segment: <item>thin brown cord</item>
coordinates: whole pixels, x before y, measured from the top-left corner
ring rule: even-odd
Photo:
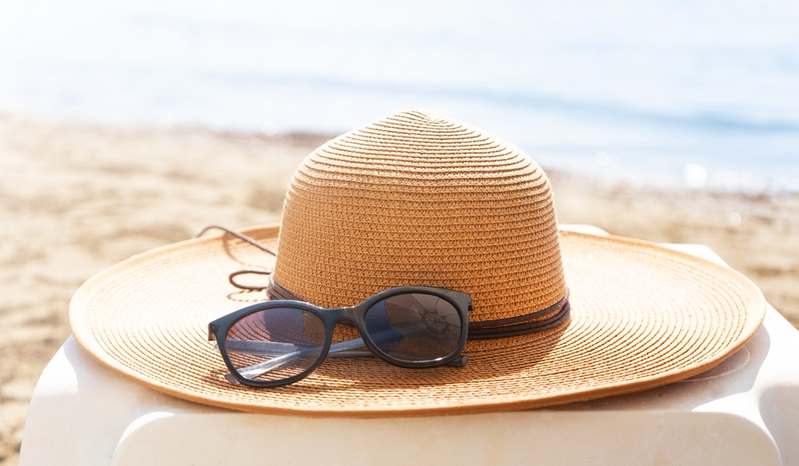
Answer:
[[[271,275],[272,271],[260,270],[254,270],[244,269],[231,273],[228,278],[229,283],[234,286],[240,289],[250,291],[260,291],[266,288],[262,286],[254,286],[244,285],[239,283],[234,280],[237,276],[245,274]]]
[[[469,339],[487,339],[511,337],[545,330],[557,326],[566,320],[570,311],[568,300],[569,292],[567,287],[565,296],[554,305],[542,310],[511,318],[477,322],[470,322],[469,333]],[[231,273],[228,278],[229,283],[242,290],[255,291],[267,290],[267,294],[271,300],[285,300],[304,301],[277,284],[271,276],[267,286],[254,286],[241,284],[236,281],[234,277],[247,274],[271,275],[273,271],[244,269]],[[208,230],[213,228],[222,230],[242,240],[276,256],[276,252],[247,236],[224,227],[216,225],[210,225],[202,230],[197,236],[198,237]]]
[[[221,230],[238,238],[270,254],[276,257],[278,252],[249,237],[235,231],[219,225],[208,225],[195,235],[195,238],[199,238],[206,232],[212,229],[216,229]]]
[[[476,322],[470,322],[468,339],[486,339],[503,338],[537,332],[552,328],[566,321],[570,311],[570,306],[568,301],[569,291],[567,287],[565,296],[555,304],[544,309],[523,315],[510,318]],[[267,294],[271,300],[285,300],[304,301],[276,283],[274,277],[270,277],[267,286],[252,286],[239,283],[234,279],[240,275],[250,274],[271,275],[273,271],[245,269],[231,273],[228,278],[230,284],[242,290],[255,291],[267,290]],[[273,255],[277,256],[277,252],[256,241],[248,236],[219,225],[209,225],[196,235],[197,238],[210,229],[218,229],[226,232]]]

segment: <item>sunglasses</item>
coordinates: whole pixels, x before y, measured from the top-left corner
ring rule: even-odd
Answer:
[[[326,309],[301,301],[282,300],[265,302],[246,307],[211,322],[208,328],[208,340],[214,341],[229,371],[224,377],[230,382],[255,387],[277,387],[297,382],[310,374],[327,358],[340,358],[376,356],[394,365],[410,368],[427,368],[445,365],[462,367],[469,358],[460,355],[466,343],[468,330],[468,313],[472,308],[470,296],[465,292],[422,286],[406,286],[386,290],[353,307]],[[362,337],[332,344],[334,328],[340,322],[354,324]]]

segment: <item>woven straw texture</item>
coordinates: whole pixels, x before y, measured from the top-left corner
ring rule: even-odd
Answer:
[[[312,375],[297,383],[277,389],[254,389],[231,385],[223,379],[224,363],[207,340],[207,322],[241,307],[265,299],[265,292],[241,292],[227,283],[227,274],[243,268],[271,268],[275,262],[266,254],[229,236],[192,240],[145,253],[91,278],[75,295],[71,304],[71,324],[76,338],[89,353],[108,366],[152,388],[187,400],[248,411],[316,416],[402,416],[467,413],[538,407],[636,391],[687,378],[710,368],[741,347],[754,334],[765,314],[765,302],[759,290],[745,277],[728,268],[641,241],[561,233],[561,246],[572,306],[570,322],[556,329],[513,338],[469,341],[464,352],[471,358],[464,368],[402,369],[375,359],[328,359]],[[277,246],[278,226],[244,231],[269,245]]]
[[[558,232],[549,184],[541,168],[517,149],[458,121],[423,111],[399,114],[332,140],[310,155],[299,168],[287,195],[281,226],[253,228],[244,232],[279,250],[277,259],[229,235],[183,242],[134,257],[91,279],[75,294],[69,311],[73,333],[86,350],[104,364],[150,387],[189,400],[241,410],[321,416],[403,416],[490,411],[538,407],[636,391],[683,379],[711,368],[740,347],[754,334],[765,314],[766,304],[760,291],[744,277],[729,269],[645,242]],[[222,376],[226,367],[207,339],[207,323],[240,307],[267,299],[265,292],[244,292],[227,283],[228,274],[243,269],[275,270],[274,281],[298,297],[327,308],[355,304],[382,290],[401,285],[436,286],[470,292],[474,305],[471,323],[522,316],[554,305],[570,290],[571,318],[555,328],[516,337],[467,341],[468,364],[462,368],[403,369],[374,358],[326,360],[314,373],[297,383],[275,389],[254,389],[229,384]],[[352,331],[341,326],[336,338],[347,338]]]
[[[461,122],[426,112],[409,112],[395,115],[332,140],[312,153],[298,169],[286,196],[274,281],[301,299],[323,307],[339,307],[357,304],[385,289],[408,285],[425,285],[465,291],[471,295],[475,309],[469,321],[483,321],[517,317],[549,307],[563,298],[566,291],[560,257],[556,221],[549,181],[535,162],[516,148]]]

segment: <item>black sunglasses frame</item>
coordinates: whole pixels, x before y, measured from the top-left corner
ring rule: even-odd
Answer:
[[[276,387],[291,384],[304,378],[315,370],[327,357],[331,346],[334,329],[339,322],[346,321],[353,323],[357,328],[367,348],[376,356],[394,365],[409,368],[427,368],[445,365],[459,357],[466,343],[468,332],[468,313],[473,309],[470,296],[463,292],[440,288],[420,286],[404,286],[386,290],[374,295],[362,303],[355,306],[331,309],[322,308],[302,301],[283,300],[269,301],[246,307],[228,314],[209,323],[208,330],[208,340],[217,342],[218,348],[231,375],[243,385],[259,388]],[[226,336],[231,327],[241,319],[251,314],[269,309],[287,307],[307,311],[319,317],[325,324],[325,342],[319,357],[307,370],[288,378],[274,381],[256,381],[242,377],[233,365],[226,348]],[[394,296],[413,293],[428,294],[444,299],[455,307],[459,314],[462,324],[457,348],[450,355],[432,360],[410,362],[394,358],[380,350],[366,330],[364,324],[364,317],[367,311],[378,302]]]

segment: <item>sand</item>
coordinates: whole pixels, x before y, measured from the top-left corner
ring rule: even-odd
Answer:
[[[70,333],[67,307],[72,293],[90,276],[134,254],[192,236],[203,226],[214,222],[235,228],[279,221],[283,197],[290,178],[303,157],[330,137],[314,135],[271,136],[214,132],[198,128],[161,129],[108,127],[17,115],[0,115],[0,318],[0,465],[17,464],[27,406],[41,371]],[[763,291],[767,299],[796,326],[799,321],[799,196],[755,197],[652,187],[549,171],[560,222],[594,224],[612,233],[662,242],[701,243],[710,246],[733,267],[750,277]]]

